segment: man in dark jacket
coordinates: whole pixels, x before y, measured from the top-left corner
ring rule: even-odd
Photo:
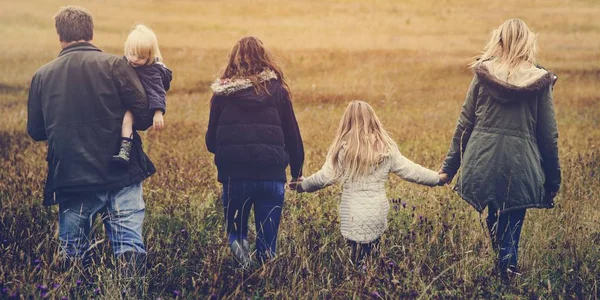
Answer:
[[[111,157],[118,147],[122,121],[125,111],[129,110],[134,114],[136,130],[146,130],[152,123],[152,116],[144,90],[133,68],[121,57],[103,53],[91,43],[93,36],[93,22],[91,14],[84,9],[76,7],[65,7],[60,10],[54,19],[62,50],[56,59],[40,68],[33,76],[29,93],[27,131],[35,141],[48,141],[48,174],[44,194],[44,205],[59,204],[59,237],[61,250],[69,259],[85,257],[90,244],[91,227],[96,214],[103,214],[107,233],[116,256],[126,262],[137,262],[137,267],[144,267],[145,247],[142,237],[142,226],[145,211],[141,182],[156,171],[154,167],[142,150],[140,137],[136,134],[131,164],[121,169],[110,163]]]

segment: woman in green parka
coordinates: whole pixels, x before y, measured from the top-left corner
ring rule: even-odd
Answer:
[[[518,246],[523,222],[527,208],[553,208],[553,200],[560,188],[561,178],[557,143],[558,135],[552,96],[553,87],[557,77],[536,64],[535,56],[537,48],[536,37],[521,19],[510,19],[495,30],[481,57],[471,65],[475,74],[468,91],[447,156],[440,171],[453,177],[462,166],[454,190],[480,213],[488,206],[487,224],[494,248],[498,253],[498,269],[504,277],[516,271]]]

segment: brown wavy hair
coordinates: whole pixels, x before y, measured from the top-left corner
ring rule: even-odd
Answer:
[[[247,36],[239,40],[234,46],[229,55],[229,61],[220,79],[231,79],[246,78],[251,81],[258,95],[264,93],[269,94],[267,87],[267,81],[261,80],[260,76],[261,72],[270,70],[276,73],[277,77],[281,82],[285,90],[291,95],[287,80],[275,58],[264,46],[261,40],[252,36]]]

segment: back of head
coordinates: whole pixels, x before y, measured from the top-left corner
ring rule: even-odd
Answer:
[[[383,127],[372,107],[367,103],[363,101],[352,101],[348,106],[341,120],[334,140],[329,150],[328,155],[333,164],[336,179],[356,181],[370,174],[377,165],[389,154],[394,142]]]
[[[61,42],[63,42],[90,41],[93,39],[93,30],[94,28],[92,15],[84,8],[73,6],[69,6],[67,7],[62,7],[54,17],[57,33]]]
[[[516,69],[524,64],[531,64],[535,65],[536,61],[535,57],[537,53],[537,39],[535,34],[531,32],[525,22],[516,18],[505,21],[498,29],[493,31],[491,39],[484,49],[483,53],[479,59],[471,64],[471,67],[476,67],[483,62],[492,59],[496,60],[492,67],[498,69],[507,69],[509,74]]]
[[[124,54],[127,56],[149,57],[148,64],[156,63],[162,61],[162,56],[159,47],[157,38],[154,32],[149,27],[139,24],[134,25],[127,38],[124,47]]]
[[[273,71],[282,83],[285,89],[290,93],[285,77],[281,68],[272,55],[264,46],[261,40],[255,37],[248,36],[239,40],[232,49],[229,55],[229,60],[221,77],[222,79],[231,78],[229,79],[244,78],[250,79],[257,93],[268,93],[266,86],[266,82],[261,80],[260,74],[263,72]]]

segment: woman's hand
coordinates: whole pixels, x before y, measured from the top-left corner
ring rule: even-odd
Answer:
[[[442,186],[443,185],[448,184],[452,181],[453,177],[450,176],[441,169],[438,172],[440,177],[438,185]]]
[[[288,184],[288,186],[290,189],[300,193],[304,192],[304,191],[301,186],[301,183],[304,179],[304,177],[299,177],[301,178],[292,178]]]
[[[163,112],[160,110],[156,110],[154,114],[153,121],[153,129],[156,130],[161,130],[164,126]]]

